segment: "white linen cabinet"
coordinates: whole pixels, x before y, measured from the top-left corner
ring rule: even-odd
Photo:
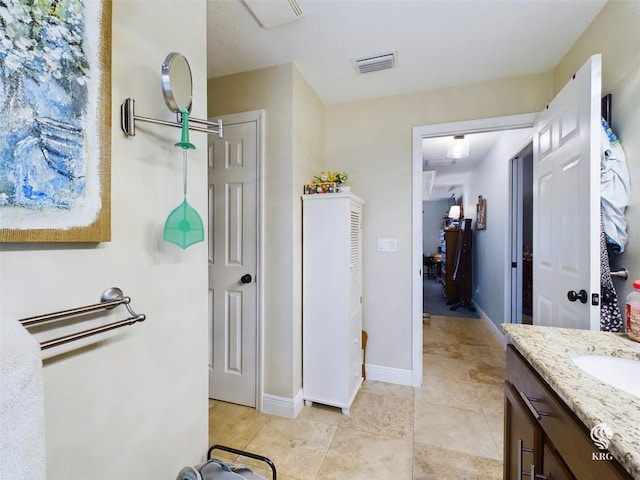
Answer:
[[[344,414],[348,414],[351,405],[362,383],[362,212],[363,200],[351,193],[313,194],[303,196],[303,299],[303,397],[307,406],[315,402],[341,408]]]

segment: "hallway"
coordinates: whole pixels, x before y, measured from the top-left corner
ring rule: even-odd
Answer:
[[[434,316],[424,322],[424,375],[422,388],[415,388],[366,380],[356,398],[348,418],[339,409],[318,405],[304,408],[295,420],[265,414],[246,407],[210,400],[210,444],[222,444],[267,456],[275,462],[280,480],[392,480],[451,480],[472,479],[485,480],[502,478],[502,427],[503,405],[502,386],[505,376],[503,348],[484,323],[477,319]],[[253,461],[240,458],[269,480],[270,474]],[[219,455],[230,460],[237,459]]]

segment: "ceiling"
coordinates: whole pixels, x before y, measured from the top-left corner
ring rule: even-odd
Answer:
[[[297,0],[304,15],[293,22],[270,28],[263,28],[241,0],[207,0],[208,78],[293,62],[325,105],[466,84],[499,78],[551,71],[556,66],[605,4],[607,0]],[[352,60],[396,51],[397,61],[395,68],[363,74],[358,74]],[[479,134],[470,136],[472,157],[488,146],[489,140]],[[277,10],[290,0],[247,0],[261,2]],[[458,171],[458,181],[464,166],[475,160],[471,157],[466,163],[460,162],[450,173]],[[427,150],[439,148],[437,139],[429,139],[426,143],[436,142]],[[438,167],[438,184],[446,174]]]
[[[468,157],[454,160],[455,164],[448,166],[438,166],[434,167],[429,165],[429,160],[441,161],[446,160],[447,147],[454,137],[450,136],[427,138],[423,139],[423,200],[434,200],[450,198],[453,193],[458,199],[462,194],[462,187],[471,171],[480,161],[484,159],[501,135],[509,135],[510,130],[467,134],[464,137],[469,140],[470,148]]]
[[[325,104],[332,104],[403,93],[427,90],[505,77],[550,71],[555,67],[605,4],[604,0],[297,0],[305,15],[295,22],[267,29],[260,26],[241,0],[208,0],[208,78],[293,62]],[[393,51],[397,51],[398,63],[394,69],[358,75],[351,60]],[[282,3],[288,0],[264,0],[260,3]]]

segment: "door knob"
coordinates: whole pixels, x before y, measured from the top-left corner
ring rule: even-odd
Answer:
[[[588,296],[586,291],[584,290],[580,290],[580,291],[576,293],[575,291],[571,290],[567,292],[567,297],[571,302],[575,302],[576,300],[580,300],[581,303],[587,303],[588,299]]]
[[[244,274],[240,279],[241,283],[247,284],[252,282],[252,276],[249,274]]]

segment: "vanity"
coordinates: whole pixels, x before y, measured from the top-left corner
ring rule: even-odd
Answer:
[[[541,479],[572,479],[581,480],[640,479],[640,395],[624,383],[625,377],[637,386],[640,376],[624,369],[622,376],[613,374],[597,377],[592,367],[584,364],[583,359],[599,361],[627,359],[633,367],[640,365],[640,344],[629,340],[625,335],[603,332],[527,325],[503,324],[502,328],[509,342],[506,354],[506,367],[504,425],[504,480]],[[616,378],[622,378],[623,384],[614,387]]]

